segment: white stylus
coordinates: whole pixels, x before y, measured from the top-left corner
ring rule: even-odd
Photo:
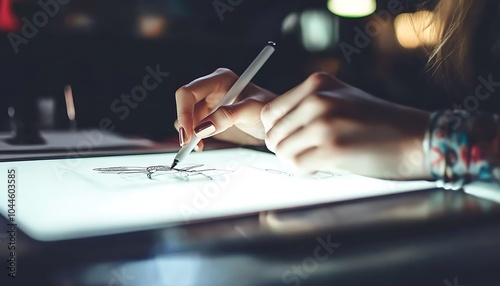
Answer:
[[[216,107],[213,109],[212,113],[216,111],[219,107],[231,104],[249,83],[256,74],[265,63],[268,60],[275,50],[276,43],[271,40],[250,65],[243,73],[229,90]],[[171,168],[173,168],[188,156],[197,145],[202,140],[195,135],[193,137],[189,143],[183,146],[177,154],[172,164]]]

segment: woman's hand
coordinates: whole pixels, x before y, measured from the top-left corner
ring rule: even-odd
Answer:
[[[279,157],[295,166],[300,173],[313,173],[319,171],[331,172],[340,169],[350,171],[357,174],[388,179],[423,179],[430,178],[423,161],[422,141],[431,115],[425,112],[391,103],[377,98],[344,83],[327,74],[315,73],[298,86],[269,103],[262,110],[261,118],[266,132],[265,142],[267,147]]]
[[[190,141],[194,133],[201,138],[212,137],[234,143],[248,145],[263,145],[265,135],[260,116],[262,108],[268,102],[276,98],[276,95],[251,83],[245,88],[232,105],[222,107],[212,114],[208,116],[239,77],[229,69],[220,68],[213,73],[197,79],[178,89],[176,93],[177,111],[178,119],[175,124],[179,134],[180,145],[182,146]]]

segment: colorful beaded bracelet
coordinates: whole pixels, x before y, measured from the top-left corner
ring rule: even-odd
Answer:
[[[493,182],[500,182],[500,170],[498,164],[498,159],[500,143],[500,123],[497,116],[479,112],[472,113],[462,110],[445,110],[432,113],[431,122],[424,140],[424,150],[426,154],[427,167],[434,179],[438,181],[440,187],[457,190],[466,184],[474,181]]]

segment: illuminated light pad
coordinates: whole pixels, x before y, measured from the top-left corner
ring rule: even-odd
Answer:
[[[399,182],[379,180],[347,174],[333,176],[322,174],[309,178],[290,176],[294,171],[281,163],[274,155],[246,149],[226,149],[192,154],[178,167],[200,164],[223,171],[217,174],[211,180],[201,176],[182,178],[154,176],[152,181],[144,174],[105,174],[92,170],[96,168],[127,166],[145,167],[159,165],[169,165],[176,154],[142,155],[1,163],[0,174],[7,175],[7,170],[15,167],[17,171],[16,220],[19,228],[32,237],[39,240],[60,240],[148,229],[168,225],[180,225],[198,220],[247,214],[263,211],[289,208],[404,192],[435,187],[433,183],[423,181]],[[8,198],[7,190],[3,186],[0,195],[0,212],[6,217]]]

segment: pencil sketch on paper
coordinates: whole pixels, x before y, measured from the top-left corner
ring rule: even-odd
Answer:
[[[151,180],[156,179],[166,180],[173,179],[187,181],[194,177],[199,178],[212,180],[222,175],[235,172],[232,170],[225,170],[214,168],[201,164],[192,165],[172,168],[166,165],[157,165],[145,167],[131,166],[106,167],[102,168],[94,168],[93,170],[103,174],[117,174],[128,180],[134,180],[138,179],[137,176],[141,176],[138,178],[147,178]],[[247,166],[256,170],[281,177],[296,177],[293,173],[271,168],[260,168],[251,166]],[[341,174],[320,172],[310,176],[309,179],[328,179],[334,177],[341,176]]]
[[[268,168],[264,168],[252,167],[254,168],[271,174],[283,176],[288,177],[295,177],[295,174],[288,172],[280,170]],[[327,179],[329,178],[342,176],[342,174],[338,173],[322,172],[318,172],[308,177],[310,178],[308,179]]]
[[[126,166],[113,167],[95,168],[92,170],[105,174],[135,175],[140,174],[146,175],[148,179],[153,179],[160,176],[167,176],[173,178],[179,178],[187,181],[190,177],[197,176],[212,180],[214,177],[233,172],[230,170],[222,170],[208,167],[202,164],[178,167],[171,168],[170,166],[162,165],[150,166],[146,167]]]

